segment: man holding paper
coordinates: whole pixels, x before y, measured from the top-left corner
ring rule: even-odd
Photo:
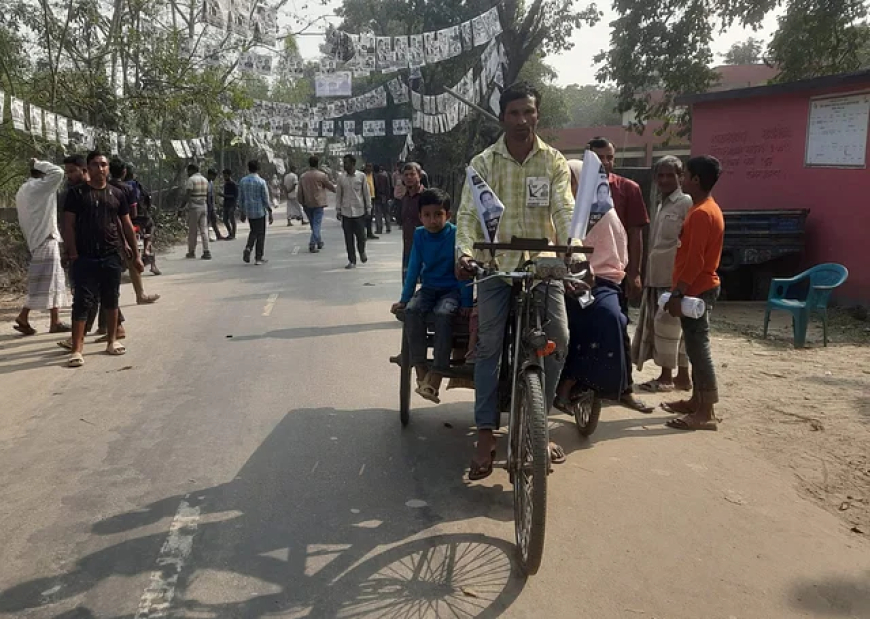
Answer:
[[[470,177],[464,187],[457,219],[457,256],[461,269],[470,272],[474,258],[483,263],[493,258],[503,270],[519,268],[530,256],[525,252],[510,251],[496,252],[495,256],[473,251],[473,243],[491,239],[490,231],[483,228],[484,210],[492,210],[497,198],[504,208],[495,230],[500,239],[509,241],[512,237],[545,238],[556,244],[568,242],[574,204],[569,167],[563,155],[542,141],[536,134],[541,97],[538,91],[527,83],[518,83],[507,88],[501,95],[499,115],[505,134],[493,145],[474,157],[470,165],[482,181],[480,185]],[[476,393],[475,420],[479,433],[476,451],[470,467],[469,479],[481,479],[491,474],[496,444],[493,432],[499,428],[500,418],[497,401],[499,364],[503,337],[511,296],[511,283],[496,278],[478,285],[479,328],[474,380]],[[547,288],[547,337],[556,344],[556,352],[545,359],[547,405],[552,405],[558,380],[565,359],[569,336],[562,282],[552,282]],[[555,463],[564,462],[565,456],[560,447],[551,443],[551,457]],[[484,183],[493,195],[481,201]]]

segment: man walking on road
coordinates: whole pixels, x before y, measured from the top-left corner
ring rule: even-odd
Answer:
[[[663,408],[669,412],[684,416],[667,422],[666,426],[680,430],[717,430],[717,422],[713,407],[719,401],[716,375],[710,347],[709,314],[719,295],[720,281],[717,271],[720,262],[724,239],[724,219],[720,208],[711,195],[712,190],[721,175],[721,163],[712,156],[698,156],[687,161],[682,188],[692,199],[692,205],[683,224],[673,272],[671,297],[665,307],[672,317],[680,317],[688,356],[692,367],[693,392],[691,399],[664,404]],[[705,302],[706,311],[699,319],[682,315],[681,304],[684,296],[698,297]]]
[[[409,162],[403,166],[403,182],[404,190],[399,213],[400,223],[402,227],[403,243],[402,274],[402,280],[405,281],[406,272],[416,229],[422,225],[419,213],[419,199],[423,189],[420,176],[421,168],[417,163]]]
[[[290,164],[289,169],[283,180],[283,184],[287,199],[287,226],[293,226],[293,220],[301,221],[301,225],[306,225],[301,206],[298,199],[298,190],[299,178],[296,172],[296,167]]]
[[[328,206],[326,191],[337,192],[335,187],[325,172],[319,169],[319,158],[312,156],[309,160],[309,169],[300,177],[298,191],[298,200],[303,207],[311,226],[311,234],[309,244],[309,252],[318,253],[324,246],[321,233],[321,229],[324,215],[324,209]]]
[[[185,186],[185,196],[181,209],[187,208],[188,240],[188,252],[185,258],[192,259],[196,257],[197,236],[201,238],[203,251],[202,260],[211,260],[211,255],[209,248],[207,202],[209,181],[199,173],[199,167],[193,163],[187,166],[188,179]]]
[[[220,231],[218,224],[215,184],[218,175],[217,171],[210,168],[207,172],[208,189],[207,196],[207,211],[209,226],[213,229],[217,241],[225,240]]]
[[[258,160],[251,160],[248,164],[249,174],[241,179],[238,185],[239,195],[239,207],[241,211],[241,221],[249,220],[250,230],[247,242],[243,254],[243,261],[250,263],[251,253],[256,246],[255,261],[256,266],[269,262],[264,257],[267,216],[269,226],[274,222],[268,187],[266,181],[258,175],[260,167]]]
[[[375,191],[373,195],[374,200],[373,206],[376,234],[382,234],[385,228],[387,234],[391,233],[391,216],[389,206],[392,195],[392,184],[390,176],[380,165],[374,165],[374,183]]]
[[[223,176],[224,181],[223,188],[223,221],[228,233],[227,239],[232,240],[236,238],[237,231],[236,216],[236,212],[238,197],[238,186],[232,178],[232,173],[230,169],[223,169]]]
[[[629,301],[639,301],[642,293],[641,270],[643,259],[643,228],[649,224],[648,212],[639,185],[634,181],[613,173],[615,157],[615,148],[607,138],[599,137],[590,141],[589,147],[599,158],[608,174],[614,208],[628,234],[628,263],[620,297],[620,303],[624,315],[628,318]],[[635,396],[633,390],[631,351],[631,343],[626,324],[623,334],[625,349],[627,387],[620,399],[621,403],[629,408],[645,414],[651,413],[654,409]]]
[[[125,240],[132,251],[134,267],[140,274],[144,269],[138,250],[126,194],[108,183],[109,161],[101,152],[95,151],[87,156],[89,178],[88,183],[71,188],[68,192],[64,209],[64,242],[75,284],[73,307],[72,353],[69,360],[70,367],[80,367],[85,363],[82,354],[86,323],[89,311],[99,301],[106,315],[107,341],[107,353],[111,355],[123,355],[127,349],[116,340],[118,321],[118,302]]]
[[[340,173],[337,180],[336,205],[338,216],[342,223],[348,257],[348,263],[345,268],[350,269],[356,268],[357,260],[354,240],[359,253],[359,258],[363,264],[367,262],[366,245],[365,220],[370,217],[372,206],[368,183],[365,174],[356,170],[356,158],[352,155],[345,155],[343,159],[344,171]]]
[[[16,194],[16,206],[19,223],[31,255],[31,261],[28,270],[28,296],[22,309],[15,321],[14,329],[24,335],[35,335],[36,331],[29,323],[30,310],[48,310],[50,314],[50,333],[64,333],[70,331],[70,327],[60,322],[59,310],[69,304],[65,272],[61,263],[60,238],[57,221],[57,192],[64,180],[64,170],[48,162],[32,159],[30,177]]]

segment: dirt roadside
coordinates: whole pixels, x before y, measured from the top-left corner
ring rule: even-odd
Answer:
[[[717,304],[713,316],[713,354],[720,382],[720,403],[716,412],[723,420],[719,431],[726,439],[738,441],[774,463],[791,471],[801,493],[841,517],[854,533],[870,538],[870,323],[853,319],[844,312],[832,315],[829,347],[822,347],[821,322],[814,322],[808,335],[809,349],[793,349],[790,318],[784,314],[773,314],[768,340],[762,339],[764,303],[731,303]],[[658,374],[655,367],[646,365],[638,383]],[[672,395],[645,396],[651,403],[673,399]]]

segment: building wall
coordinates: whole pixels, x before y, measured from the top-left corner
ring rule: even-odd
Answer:
[[[849,279],[837,295],[841,301],[870,304],[870,271],[867,267],[870,242],[870,169],[839,169],[808,167],[804,166],[810,98],[816,96],[870,90],[870,80],[866,86],[803,92],[787,95],[725,100],[697,103],[693,107],[692,138],[692,155],[710,154],[722,160],[724,174],[713,193],[722,208],[728,210],[809,208],[804,267],[824,262],[835,262],[845,265],[850,271]],[[870,165],[870,151],[867,160]]]

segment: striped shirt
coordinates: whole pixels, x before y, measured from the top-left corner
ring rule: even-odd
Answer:
[[[195,173],[188,178],[185,187],[188,206],[191,209],[206,208],[209,185],[209,181],[199,173]]]
[[[256,174],[252,173],[242,178],[238,184],[238,208],[250,219],[257,219],[266,217],[267,212],[271,212],[271,208],[268,187],[266,181]]]
[[[565,157],[538,137],[531,152],[523,163],[517,162],[509,152],[502,136],[497,142],[475,157],[470,163],[501,200],[506,209],[498,227],[498,239],[507,243],[515,236],[525,238],[546,238],[553,242],[567,243],[574,207],[569,168]],[[490,253],[474,252],[472,245],[485,240],[472,195],[470,184],[465,182],[457,217],[457,254],[472,256],[481,262],[490,260]],[[501,251],[495,257],[501,268],[510,269],[520,266],[525,260],[536,257],[527,252]],[[549,198],[543,197],[542,186],[548,188]]]

